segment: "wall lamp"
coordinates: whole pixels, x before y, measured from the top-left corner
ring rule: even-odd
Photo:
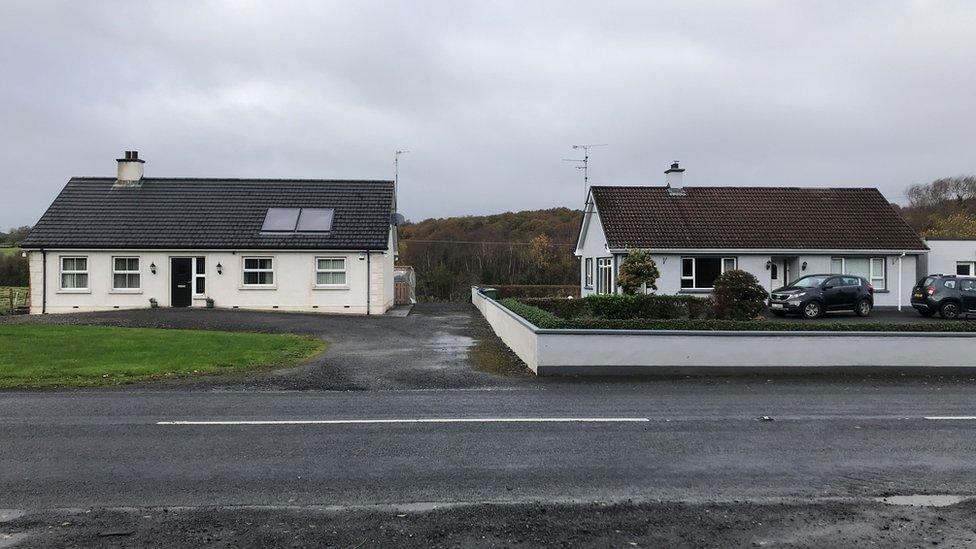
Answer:
[[[767,261],[765,265],[766,270],[770,270],[772,265],[772,261]]]
[[[804,261],[801,266],[801,270],[805,271],[806,270],[808,265],[806,261]]]
[[[216,270],[218,275],[222,274],[222,266],[218,261],[218,264],[216,266]]]
[[[154,262],[150,264],[150,269],[151,273],[155,275],[157,272],[157,268]]]

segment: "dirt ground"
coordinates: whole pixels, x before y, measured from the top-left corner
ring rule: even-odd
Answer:
[[[967,501],[948,507],[910,507],[871,502],[836,501],[813,503],[722,503],[694,504],[674,503],[470,505],[431,509],[387,508],[342,511],[323,508],[191,508],[46,511],[26,514],[0,523],[0,547],[17,542],[16,547],[275,547],[293,546],[366,547],[497,547],[528,546],[623,547],[847,547],[874,545],[884,547],[958,547],[976,545],[976,504]]]

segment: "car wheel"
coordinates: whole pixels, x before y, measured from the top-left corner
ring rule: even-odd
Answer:
[[[871,311],[872,307],[871,303],[868,299],[863,299],[855,305],[854,313],[861,317],[865,317],[869,315]]]
[[[822,307],[820,303],[816,301],[811,301],[803,306],[803,316],[808,319],[815,319],[821,317],[823,313]]]
[[[940,308],[940,316],[944,319],[957,319],[960,313],[960,308],[958,304],[954,302],[945,302]]]

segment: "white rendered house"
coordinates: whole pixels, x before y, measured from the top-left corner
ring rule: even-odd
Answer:
[[[338,313],[382,314],[394,305],[393,270],[396,248],[396,220],[393,181],[143,178],[144,161],[132,150],[118,161],[117,177],[72,177],[22,244],[29,257],[32,314],[160,307],[204,307],[209,302],[220,308],[261,309]]]
[[[685,187],[682,180],[684,170],[675,163],[667,170],[665,184],[653,186],[594,186],[588,192],[576,254],[580,259],[581,295],[621,293],[616,281],[621,261],[631,249],[649,250],[660,272],[657,294],[709,294],[715,279],[728,269],[741,269],[754,274],[767,290],[776,289],[806,274],[835,273],[864,276],[875,288],[875,307],[910,307],[910,292],[917,278],[918,261],[928,253],[928,247],[875,188],[724,187]]]

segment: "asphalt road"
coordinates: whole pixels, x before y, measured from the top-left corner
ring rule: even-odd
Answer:
[[[859,497],[919,493],[976,494],[976,420],[932,420],[924,417],[976,415],[976,388],[971,381],[810,382],[753,380],[711,384],[674,382],[567,385],[539,389],[297,393],[293,392],[132,392],[4,393],[0,406],[0,507],[15,508],[113,506],[288,505],[339,506],[426,502],[620,501],[629,498],[692,501],[793,497]],[[165,422],[405,420],[433,418],[449,421],[437,423],[159,424]],[[622,422],[456,422],[452,419],[620,418]]]

